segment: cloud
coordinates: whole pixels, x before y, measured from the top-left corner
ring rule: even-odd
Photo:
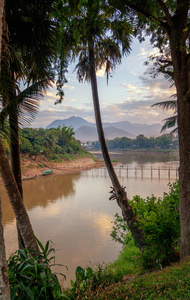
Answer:
[[[148,58],[148,57],[153,55],[154,56],[158,54],[159,52],[158,48],[152,48],[152,47],[149,49],[141,47],[140,50],[139,54],[137,56],[139,57]]]
[[[56,96],[56,93],[47,91],[45,96],[48,97],[50,97],[54,99],[58,99],[58,96]]]
[[[75,87],[74,86],[66,85],[66,83],[63,87],[63,88],[67,88],[71,90],[75,90]]]
[[[79,116],[91,122],[94,122],[94,114],[92,109],[85,109],[82,107],[75,108],[70,106],[62,105],[58,105],[54,108],[56,109],[48,109],[41,111],[39,111],[31,126],[35,128],[40,128],[40,127],[44,128],[52,122],[57,119],[64,119],[68,118],[72,116]]]
[[[96,76],[99,77],[104,77],[105,75],[105,71],[106,67],[107,66],[103,65],[100,70],[99,68],[96,72]]]
[[[146,75],[140,75],[136,84],[136,82],[125,83],[127,82],[120,83],[120,88],[121,98],[119,93],[116,99],[122,99],[122,101],[113,103],[106,101],[101,101],[100,103],[102,118],[103,122],[114,122],[127,120],[133,123],[148,123],[146,124],[160,123],[164,119],[172,115],[173,111],[163,111],[157,107],[151,107],[152,104],[170,99],[171,95],[175,94],[175,87],[170,88],[171,83],[167,81],[162,75],[155,78],[151,78]],[[62,104],[52,106],[53,98],[49,96],[47,105],[41,106],[41,110],[38,114],[32,126],[33,127],[45,127],[53,121],[57,119],[64,119],[73,116],[79,116],[91,122],[94,122],[94,114],[93,105],[91,101],[88,102],[87,97],[84,102],[79,99],[77,94],[64,99],[71,102],[62,102]],[[66,103],[70,103],[70,105],[65,105]]]

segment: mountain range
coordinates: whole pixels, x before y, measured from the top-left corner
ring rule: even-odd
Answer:
[[[131,123],[127,121],[120,122],[104,122],[103,125],[106,139],[113,139],[116,137],[123,137],[134,138],[141,133],[147,137],[154,136],[159,136],[162,125],[158,123],[150,125],[146,124],[135,123]],[[84,142],[89,141],[94,141],[98,140],[97,130],[95,124],[87,121],[80,117],[71,116],[70,118],[61,120],[56,120],[47,126],[46,129],[55,128],[59,126],[65,126],[69,127],[70,126],[74,128],[75,134],[75,138],[79,140]]]

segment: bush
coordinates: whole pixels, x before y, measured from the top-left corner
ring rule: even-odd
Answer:
[[[104,268],[100,265],[98,265],[95,271],[91,269],[93,268],[89,267],[88,267],[84,269],[79,266],[76,269],[76,273],[75,271],[76,278],[75,282],[71,280],[71,288],[66,291],[66,293],[71,300],[80,299],[88,299],[88,296],[93,294],[102,289],[110,284],[111,278],[109,272]]]
[[[18,299],[45,300],[52,299],[61,299],[65,298],[65,295],[61,294],[61,288],[56,274],[51,272],[51,266],[56,265],[51,263],[55,256],[49,257],[49,255],[55,250],[49,247],[49,240],[44,247],[38,239],[37,241],[41,250],[40,254],[36,257],[31,256],[31,250],[21,249],[15,252],[8,260],[8,272],[10,288],[11,296],[11,300]],[[64,277],[66,276],[62,274]]]
[[[179,252],[178,252],[180,233],[180,222],[178,209],[179,203],[179,181],[169,185],[170,188],[169,193],[164,193],[163,198],[149,197],[147,199],[143,199],[136,195],[130,202],[137,215],[138,220],[143,231],[146,244],[145,250],[142,254],[142,259],[144,268],[161,268],[175,261],[179,260]],[[128,242],[132,237],[127,231],[127,226],[125,221],[117,215],[111,235],[114,240],[119,242],[126,246],[127,246]]]

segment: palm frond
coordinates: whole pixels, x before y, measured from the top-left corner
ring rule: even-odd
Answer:
[[[25,126],[27,124],[31,124],[31,123],[35,116],[39,108],[39,101],[44,95],[44,91],[51,86],[50,82],[45,79],[45,80],[40,81],[31,85],[21,92],[4,107],[0,113],[0,123],[2,128],[4,127],[4,123],[11,111],[15,109],[15,106],[18,107],[19,115],[19,123],[21,126]]]
[[[156,103],[150,106],[153,107],[157,107],[155,106],[159,107],[164,110],[169,110],[167,109],[175,110],[176,112],[177,106],[177,100],[166,100],[168,101],[164,101]]]
[[[177,125],[177,115],[174,115],[174,116],[167,118],[163,120],[165,122],[163,126],[162,127],[161,132],[165,131],[165,130],[175,126]],[[176,129],[175,130],[176,132]]]

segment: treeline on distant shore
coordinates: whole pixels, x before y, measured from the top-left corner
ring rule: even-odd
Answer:
[[[169,134],[165,134],[161,136],[157,137],[150,137],[150,138],[143,136],[145,135],[139,134],[135,139],[131,139],[126,137],[119,138],[115,138],[112,140],[106,140],[107,145],[108,149],[112,150],[113,149],[160,149],[165,150],[169,149],[173,150],[178,148],[178,139],[173,135]],[[99,150],[100,148],[99,142],[98,141],[90,144],[91,148],[96,149],[94,150]]]
[[[45,129],[41,128],[39,129],[27,128],[20,130],[19,138],[20,142],[20,150],[21,154],[27,154],[30,156],[34,156],[36,157],[40,155],[44,155],[47,159],[51,160],[66,159],[74,158],[77,154],[79,155],[83,155],[87,153],[81,146],[79,141],[74,138],[74,132],[73,128],[69,127],[61,127],[63,128],[58,127],[58,128]],[[9,144],[9,138],[4,136],[2,140],[8,156],[9,156],[10,151]]]

